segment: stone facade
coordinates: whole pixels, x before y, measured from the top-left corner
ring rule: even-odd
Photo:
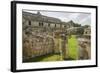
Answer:
[[[84,31],[84,35],[86,35],[90,36],[91,32],[91,28],[89,27],[87,28],[85,28]]]

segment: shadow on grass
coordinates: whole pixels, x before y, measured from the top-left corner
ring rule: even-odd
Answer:
[[[63,60],[67,61],[72,60],[76,60],[72,58],[66,58]]]
[[[23,61],[23,63],[38,62],[42,62],[53,61],[70,61],[68,60],[72,61],[70,60],[76,60],[72,58],[65,58],[61,60],[61,58],[60,54],[56,53],[57,54],[48,54],[40,56],[34,57],[36,58],[31,58],[27,60]]]
[[[47,55],[38,56],[33,58],[27,59],[29,60],[24,60],[23,63],[30,62],[38,62],[45,61],[43,59],[49,58],[55,55],[57,55],[59,57],[61,56],[58,54],[45,54]],[[52,59],[51,60],[52,62]],[[55,60],[56,62],[56,59]]]

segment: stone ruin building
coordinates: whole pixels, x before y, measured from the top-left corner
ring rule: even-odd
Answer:
[[[68,49],[64,49],[68,47],[64,44],[68,43],[64,41],[67,41],[66,37],[67,38],[66,34],[67,36],[67,30],[68,28],[72,28],[74,24],[73,21],[66,22],[62,22],[60,19],[52,17],[49,17],[41,14],[39,11],[35,14],[36,13],[31,13],[23,11],[22,12],[22,22],[23,30],[22,28],[23,32],[23,61],[30,58],[34,58],[35,57],[44,55],[49,54],[55,53],[58,54],[62,53],[62,54],[64,57],[65,59],[66,52],[64,52]]]

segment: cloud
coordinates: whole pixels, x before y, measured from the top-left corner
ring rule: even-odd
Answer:
[[[80,21],[81,23],[81,24],[85,25],[86,24],[90,25],[91,23],[91,16],[89,14],[87,17]]]

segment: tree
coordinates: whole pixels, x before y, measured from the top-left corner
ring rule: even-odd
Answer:
[[[81,24],[76,23],[75,22],[74,27],[81,27]]]
[[[90,25],[84,25],[83,28],[87,28],[91,26]]]
[[[84,32],[84,28],[82,27],[78,28],[77,29],[76,35],[77,34],[82,35]]]

